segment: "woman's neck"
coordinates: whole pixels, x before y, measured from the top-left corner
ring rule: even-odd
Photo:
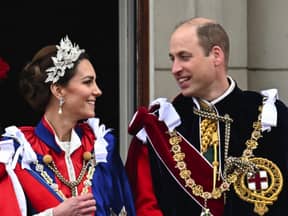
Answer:
[[[66,119],[59,114],[59,116],[55,115],[56,114],[50,115],[47,111],[44,115],[44,117],[60,141],[70,141],[72,128],[74,128],[76,123]]]

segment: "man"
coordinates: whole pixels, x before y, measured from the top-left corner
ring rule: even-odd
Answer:
[[[185,21],[178,26],[171,36],[170,43],[170,56],[172,63],[172,72],[182,92],[173,100],[172,104],[162,98],[155,100],[148,110],[141,106],[134,116],[129,126],[129,132],[134,135],[129,151],[126,166],[134,195],[138,216],[155,216],[212,215],[216,216],[227,215],[231,216],[240,215],[282,215],[288,212],[287,198],[288,194],[288,135],[288,109],[282,102],[277,99],[277,90],[273,89],[258,93],[239,89],[236,83],[227,73],[229,54],[229,38],[221,25],[212,20],[199,17]]]

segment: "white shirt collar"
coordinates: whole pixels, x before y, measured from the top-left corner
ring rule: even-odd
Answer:
[[[225,98],[228,95],[233,91],[236,85],[234,80],[229,76],[227,76],[227,79],[229,79],[229,82],[230,84],[227,90],[225,90],[225,92],[217,98],[211,101],[210,102],[204,99],[200,99],[204,102],[208,105],[210,105],[208,106],[214,105]],[[193,100],[197,107],[200,108],[200,107],[199,103],[197,99],[193,97]]]
[[[74,129],[72,129],[71,133],[71,137],[70,141],[60,141],[56,134],[55,135],[55,139],[57,144],[58,144],[62,151],[63,151],[67,154],[70,155],[77,149],[81,146],[81,141]]]

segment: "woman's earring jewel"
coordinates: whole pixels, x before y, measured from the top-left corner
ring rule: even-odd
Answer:
[[[63,110],[62,112],[62,107],[64,103],[64,98],[62,97],[60,97],[59,101],[59,105],[58,114],[62,114]]]

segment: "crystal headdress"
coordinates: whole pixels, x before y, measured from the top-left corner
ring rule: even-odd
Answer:
[[[48,76],[45,81],[46,83],[52,81],[52,83],[56,83],[59,79],[59,78],[64,76],[65,74],[66,69],[70,69],[74,67],[74,62],[79,58],[80,54],[85,52],[85,50],[84,49],[80,49],[78,45],[74,44],[73,46],[72,42],[69,39],[67,35],[66,37],[62,38],[60,42],[60,45],[56,45],[57,51],[56,57],[52,57],[52,59],[54,66],[47,69],[46,70]]]

